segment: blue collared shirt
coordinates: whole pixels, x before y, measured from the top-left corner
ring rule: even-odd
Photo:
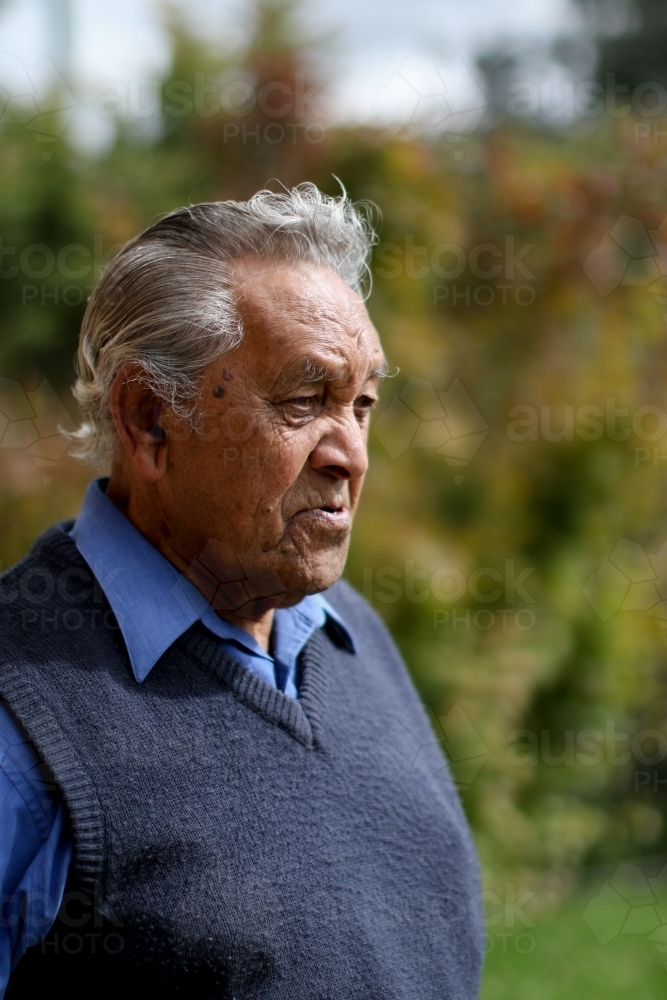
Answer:
[[[307,596],[295,607],[276,610],[269,653],[263,650],[250,634],[220,618],[200,591],[145,539],[105,495],[106,479],[92,481],[71,532],[79,551],[97,579],[115,615],[126,646],[133,677],[141,684],[166,650],[198,620],[217,636],[230,656],[291,697],[298,697],[298,657],[314,631],[329,622],[345,645],[354,652],[354,641],[344,620],[321,595]],[[57,916],[72,856],[72,839],[62,798],[46,789],[35,751],[8,711],[0,705],[0,1000],[4,994],[10,972],[27,947],[45,937]]]
[[[141,535],[105,494],[106,480],[96,480],[89,485],[81,511],[71,532],[78,548],[102,587],[117,620],[126,645],[134,677],[139,683],[143,682],[161,656],[198,619],[225,644],[230,655],[289,696],[297,698],[297,663],[299,654],[314,631],[331,619],[350,648],[354,646],[348,628],[333,607],[320,595],[307,596],[295,607],[276,610],[272,635],[272,655],[264,651],[249,633],[221,619],[201,592]]]

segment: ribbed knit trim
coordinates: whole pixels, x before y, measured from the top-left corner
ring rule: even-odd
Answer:
[[[102,879],[105,853],[104,821],[99,799],[84,767],[64,735],[50,708],[46,705],[43,698],[15,665],[5,662],[0,673],[0,689],[52,773],[56,775],[71,817],[74,837],[74,858],[73,873],[76,881],[90,890]]]
[[[207,671],[213,670],[244,703],[270,721],[283,727],[306,746],[313,747],[320,740],[329,666],[327,648],[332,642],[327,628],[315,632],[301,654],[301,665],[298,700],[288,697],[228,656],[218,641],[202,624],[198,623],[175,643],[174,648],[186,641],[186,651],[192,654]],[[70,564],[73,559],[85,566],[73,539],[67,530],[73,522],[63,521],[49,529],[35,543],[32,553],[43,552],[49,556]],[[343,640],[342,644],[347,650],[347,643]]]
[[[85,767],[64,735],[50,707],[15,664],[5,661],[0,672],[0,694],[4,696],[52,773],[57,775],[71,819],[74,843],[74,856],[71,872],[76,882],[90,891],[104,877],[105,829],[102,809],[93,784]],[[26,560],[45,559],[56,565],[85,564],[67,530],[73,524],[73,520],[66,520],[51,527],[36,540]]]
[[[324,703],[329,669],[327,646],[332,642],[327,629],[317,630],[308,642],[302,653],[298,701],[287,696],[227,655],[219,642],[201,623],[197,623],[174,644],[174,649],[185,642],[185,650],[197,659],[203,669],[215,672],[245,704],[271,722],[284,728],[305,745],[312,748],[321,738]],[[31,553],[41,552],[71,564],[73,559],[86,566],[67,530],[73,522],[63,521],[46,531],[36,542]]]
[[[232,659],[221,649],[220,644],[202,625],[196,625],[182,639],[187,654],[194,656],[201,668],[216,675],[244,704],[267,720],[285,729],[296,739],[309,748],[315,747],[320,741],[327,682],[327,666],[324,645],[326,641],[320,629],[314,633],[304,649],[301,658],[300,694],[298,700],[289,697]]]
[[[78,883],[89,890],[104,877],[105,833],[103,814],[97,794],[85,768],[64,736],[52,711],[14,664],[5,663],[0,674],[0,692],[10,704],[49,768],[58,778],[72,821],[75,848],[73,873]],[[298,701],[289,697],[228,656],[218,641],[200,622],[177,641],[173,648],[182,647],[205,671],[215,673],[244,704],[270,722],[281,727],[305,746],[312,749],[320,743],[329,667],[327,648],[331,641],[322,629],[314,633],[302,653]],[[73,522],[65,521],[50,528],[36,541],[30,557],[45,557],[53,563],[85,565],[67,529]]]

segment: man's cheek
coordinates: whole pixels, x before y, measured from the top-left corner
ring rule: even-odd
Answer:
[[[260,450],[265,467],[276,470],[276,478],[288,484],[294,481],[307,463],[310,452],[307,441],[300,437],[294,437],[287,440],[280,438],[264,449]]]

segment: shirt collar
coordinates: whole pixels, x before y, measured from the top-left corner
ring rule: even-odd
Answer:
[[[111,607],[126,645],[133,674],[137,682],[143,682],[162,655],[198,620],[220,638],[256,655],[268,656],[247,632],[220,618],[200,591],[141,534],[105,494],[108,478],[92,480],[87,489],[82,507],[71,531],[78,550],[90,567]],[[282,617],[289,612],[293,617],[293,627],[288,631],[291,643],[295,634],[310,635],[317,628],[326,626],[339,644],[354,653],[354,644],[348,625],[322,594],[308,596],[291,609],[278,609],[275,620],[274,645],[280,646]],[[286,652],[278,648],[282,657]]]

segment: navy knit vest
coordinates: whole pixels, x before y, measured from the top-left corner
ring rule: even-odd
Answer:
[[[346,584],[338,583],[326,595],[351,625],[357,646],[354,655],[337,642],[335,633],[319,629],[302,654],[300,698],[293,701],[227,657],[214,637],[197,623],[165,653],[142,685],[133,680],[125,648],[111,611],[64,526],[53,527],[37,541],[28,557],[0,578],[0,693],[27,733],[66,800],[74,835],[75,858],[59,919],[44,941],[30,948],[12,974],[6,1000],[53,996],[58,989],[72,1000],[113,997],[287,1000],[472,1000],[477,994],[482,945],[477,864],[468,829],[442,753],[394,645],[374,612]]]

